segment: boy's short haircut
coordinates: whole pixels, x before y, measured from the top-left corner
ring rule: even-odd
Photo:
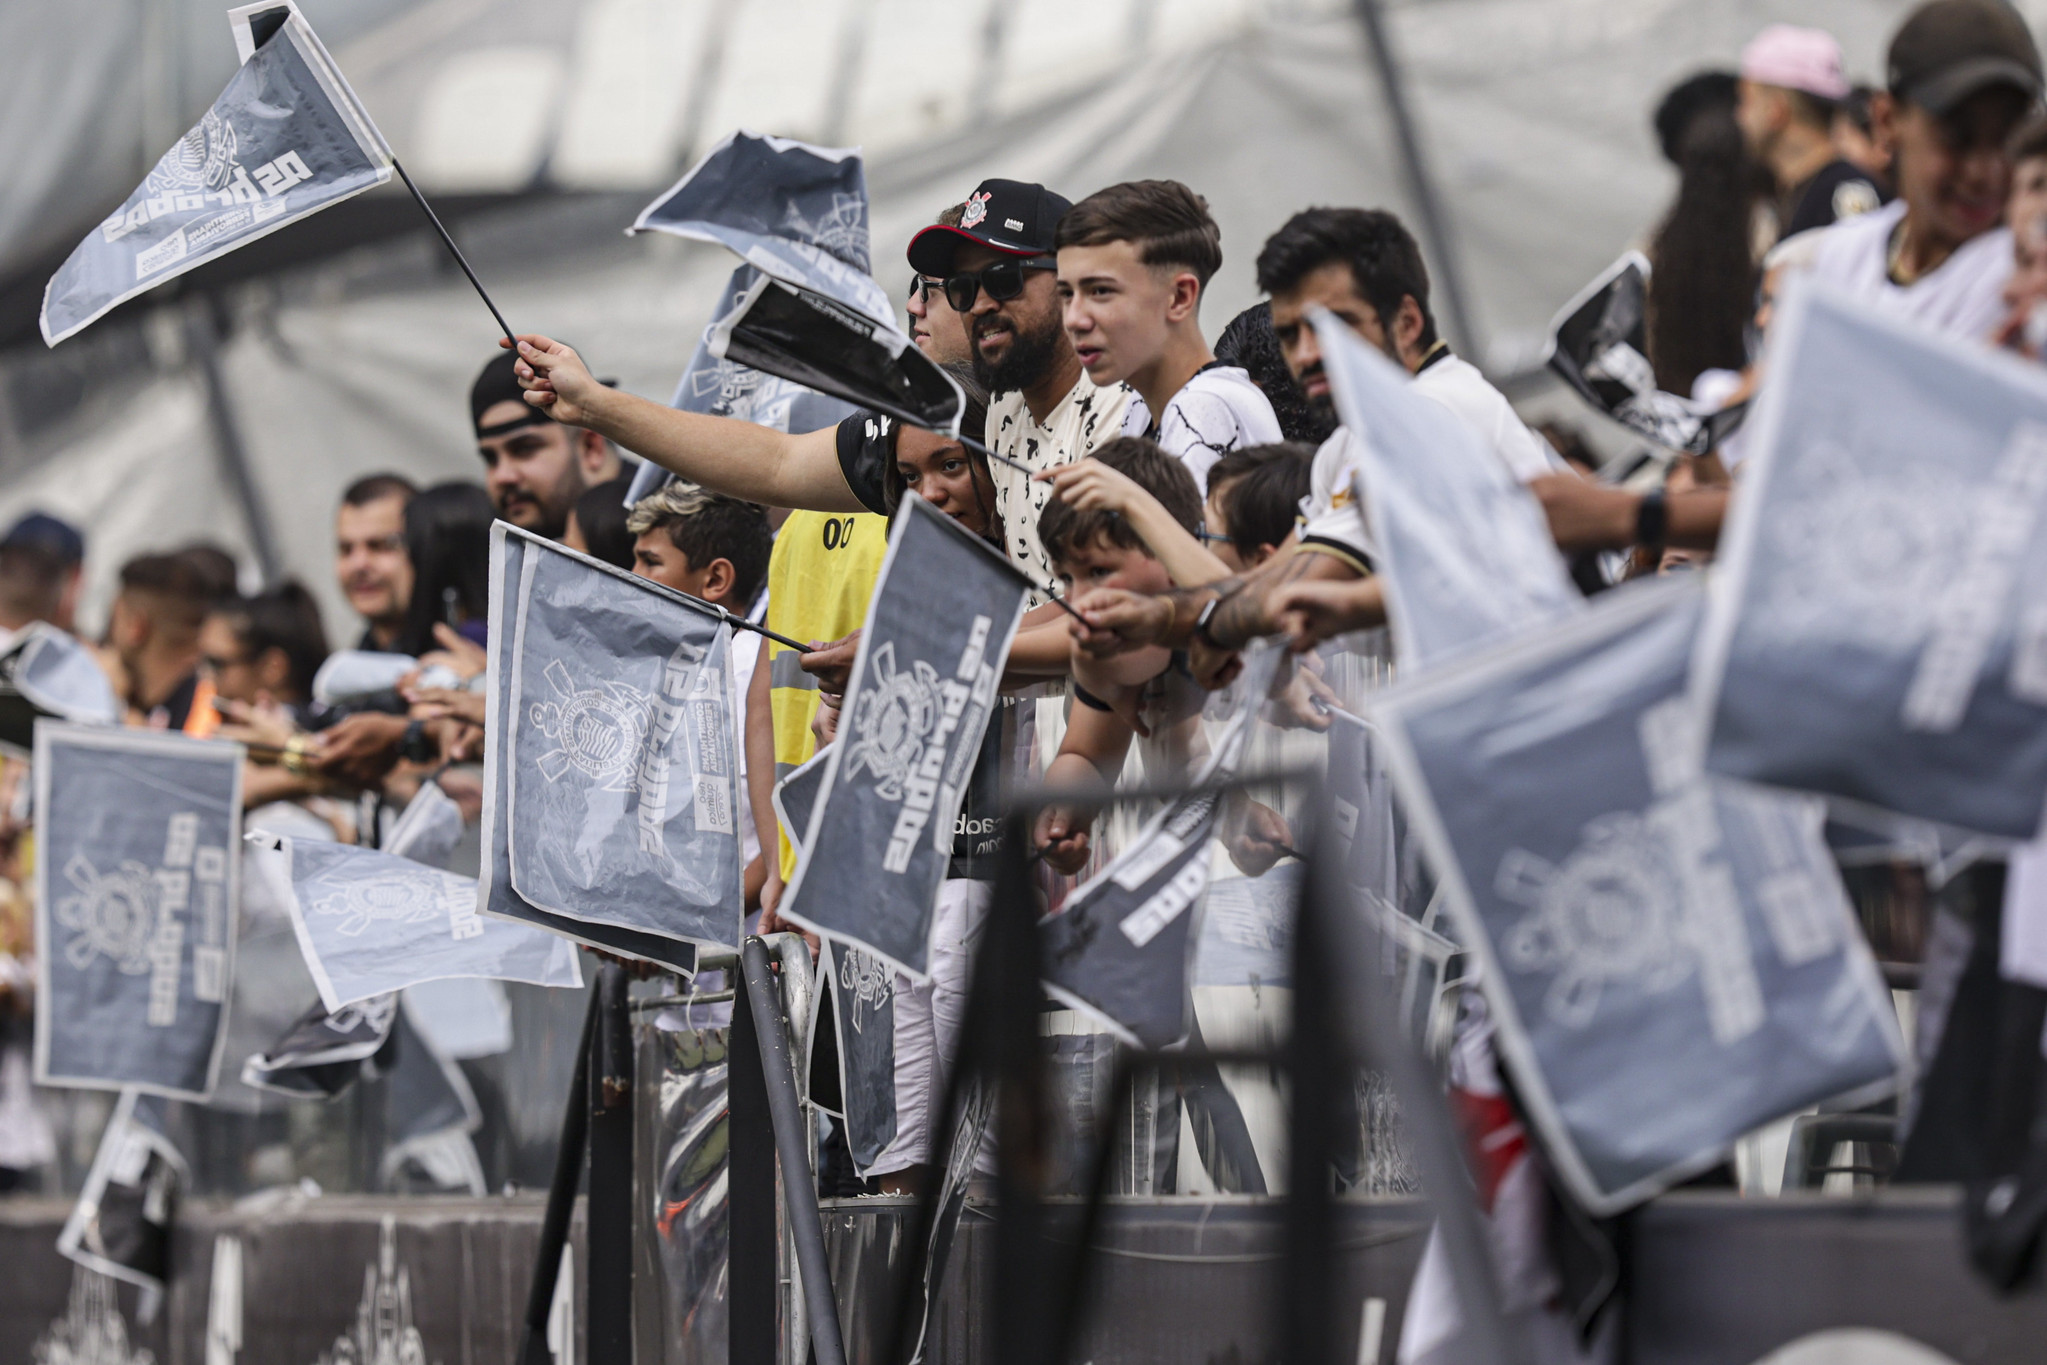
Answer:
[[[2047,113],[2027,118],[2015,131],[2008,142],[2008,155],[2014,166],[2026,160],[2047,158]]]
[[[1189,534],[1198,534],[1201,527],[1201,496],[1190,473],[1181,461],[1147,438],[1123,436],[1103,444],[1091,457],[1130,478],[1157,501]],[[1057,564],[1103,539],[1118,547],[1155,554],[1123,516],[1106,509],[1080,510],[1055,497],[1046,503],[1038,523],[1039,538],[1048,556]]]
[[[1207,201],[1180,182],[1169,180],[1143,180],[1120,183],[1094,193],[1073,206],[1060,220],[1054,234],[1054,250],[1071,246],[1096,246],[1124,240],[1134,244],[1140,262],[1148,266],[1181,267],[1192,271],[1204,288],[1221,266],[1220,230],[1208,210]]]
[[[672,545],[683,554],[693,571],[721,557],[734,566],[733,600],[751,605],[766,578],[773,539],[764,510],[760,505],[710,491],[694,483],[677,479],[636,503],[627,519],[627,531],[635,538],[657,529],[665,529]]]
[[[1265,545],[1281,545],[1297,524],[1301,502],[1311,491],[1313,450],[1303,444],[1283,442],[1242,448],[1228,452],[1210,470],[1209,482],[1227,522],[1230,542],[1239,555],[1247,560]]]

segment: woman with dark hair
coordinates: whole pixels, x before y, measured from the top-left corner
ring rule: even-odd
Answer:
[[[1646,325],[1648,353],[1659,389],[1689,398],[1699,373],[1711,369],[1739,370],[1746,362],[1745,328],[1753,309],[1756,280],[1755,210],[1767,176],[1748,154],[1735,115],[1735,82],[1723,73],[1703,73],[1677,85],[1662,101],[1654,120],[1660,146],[1681,173],[1676,200],[1651,239]]]
[[[993,484],[985,456],[948,437],[891,421],[889,429],[890,458],[882,463],[884,499],[891,518],[900,506],[905,492],[911,490],[977,535],[1000,547],[1003,534],[995,508]],[[961,389],[965,400],[960,422],[961,435],[977,442],[983,441],[987,409],[987,393],[966,367],[946,367]]]
[[[419,656],[441,647],[433,627],[446,625],[480,647],[485,642],[489,584],[489,534],[496,513],[488,494],[479,484],[451,481],[424,490],[411,499],[404,512],[405,541],[414,572],[414,584],[403,627],[393,645],[394,652]]]
[[[624,502],[632,483],[632,475],[628,474],[592,486],[579,496],[571,510],[562,544],[630,572],[634,566],[634,537],[627,529],[628,509]]]
[[[1271,404],[1285,440],[1317,446],[1333,432],[1336,422],[1309,402],[1288,368],[1272,327],[1270,302],[1260,302],[1233,318],[1220,335],[1213,350],[1222,364],[1243,368]]]
[[[263,697],[297,709],[310,700],[313,678],[329,653],[318,607],[308,590],[292,579],[250,598],[231,598],[215,607],[201,627],[200,653],[213,679],[216,695],[227,702],[255,703]]]

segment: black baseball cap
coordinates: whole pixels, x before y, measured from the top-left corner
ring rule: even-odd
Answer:
[[[2016,88],[2030,99],[2037,99],[2042,91],[2042,58],[2024,21],[2010,5],[1999,0],[1931,0],[1910,14],[1893,38],[1887,58],[1887,86],[1895,97],[1942,116],[1979,91],[1998,84]]]
[[[518,358],[513,351],[500,350],[486,365],[473,383],[471,394],[472,421],[477,439],[494,438],[528,426],[553,424],[557,421],[546,409],[525,403],[525,391],[513,371]],[[482,423],[482,416],[491,408],[503,402],[516,402],[522,405],[522,414],[512,420],[486,428]],[[617,387],[615,379],[598,379],[608,387]]]
[[[1038,184],[991,178],[982,182],[966,202],[959,228],[936,224],[919,231],[908,247],[908,261],[919,274],[941,276],[950,272],[958,248],[964,241],[1010,255],[1029,257],[1052,253],[1056,224],[1072,206],[1071,201]]]
[[[67,568],[79,566],[84,558],[85,546],[81,533],[68,523],[43,512],[31,512],[20,519],[0,540],[0,549],[28,548],[40,551]]]

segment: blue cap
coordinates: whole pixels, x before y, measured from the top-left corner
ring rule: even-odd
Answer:
[[[33,548],[51,555],[68,567],[75,567],[82,563],[85,552],[85,544],[81,533],[69,524],[57,518],[41,512],[31,512],[18,521],[0,541],[0,550],[12,548]]]

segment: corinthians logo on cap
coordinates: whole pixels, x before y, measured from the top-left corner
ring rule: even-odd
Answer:
[[[991,193],[985,191],[970,195],[962,214],[961,227],[965,229],[971,229],[978,226],[986,220]]]

